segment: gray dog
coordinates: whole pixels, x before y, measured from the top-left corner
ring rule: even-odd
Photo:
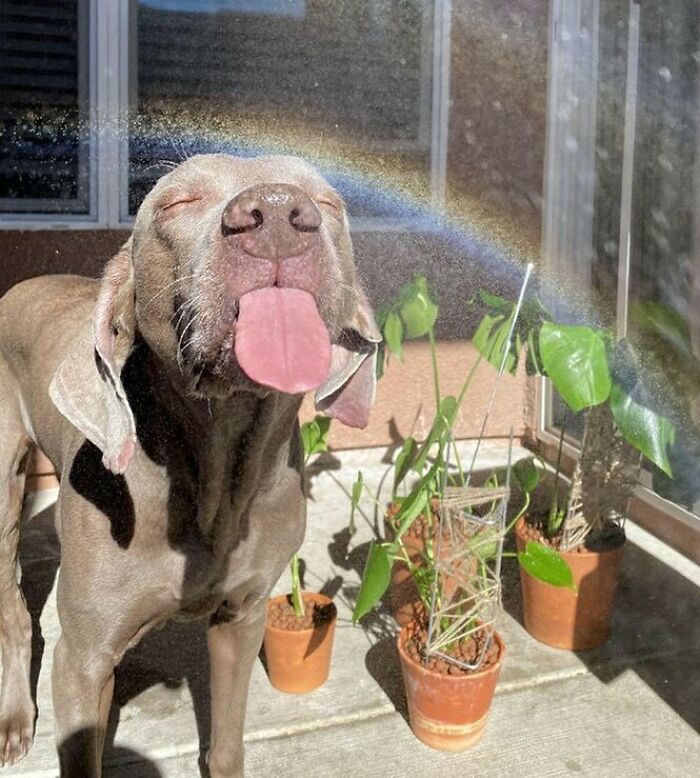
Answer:
[[[244,719],[250,672],[263,638],[266,599],[305,534],[305,508],[297,414],[304,391],[316,390],[316,407],[352,426],[365,426],[374,394],[377,328],[356,274],[344,205],[336,192],[307,164],[289,157],[246,159],[210,154],[189,159],[160,180],[141,205],[130,240],[107,265],[101,282],[67,275],[42,277],[18,284],[0,302],[0,630],[3,670],[0,691],[0,764],[17,762],[31,746],[35,715],[29,680],[31,625],[15,575],[26,453],[33,441],[48,455],[62,478],[57,512],[62,558],[58,584],[58,608],[62,632],[54,653],[53,694],[61,775],[88,778],[101,774],[101,756],[116,667],[127,650],[152,628],[170,618],[209,618],[212,734],[207,764],[213,778],[242,775]]]

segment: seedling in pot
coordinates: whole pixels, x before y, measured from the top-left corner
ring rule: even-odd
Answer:
[[[317,415],[314,419],[301,425],[300,431],[305,469],[310,459],[314,454],[326,452],[328,448],[327,440],[331,421],[330,417]],[[298,553],[294,553],[290,564],[291,582],[291,598],[295,615],[299,618],[304,618],[305,610],[302,593],[300,570],[300,561]]]
[[[279,690],[291,693],[301,693],[311,691],[324,683],[328,676],[337,611],[331,599],[324,595],[302,591],[299,555],[295,554],[291,561],[291,596],[284,595],[272,599],[268,604],[268,615],[264,641],[267,666],[270,682]],[[305,466],[311,456],[327,450],[327,437],[331,418],[317,416],[314,420],[301,425],[301,435]],[[292,613],[288,615],[290,599],[292,606]]]

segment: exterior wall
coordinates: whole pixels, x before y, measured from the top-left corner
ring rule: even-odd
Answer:
[[[38,230],[34,231],[0,230],[0,296],[18,282],[39,275],[59,273],[73,273],[97,278],[105,264],[128,238],[129,232],[122,230]]]
[[[435,400],[432,387],[432,366],[430,352],[425,342],[406,343],[404,363],[391,359],[377,389],[377,395],[366,430],[354,430],[337,423],[332,424],[329,440],[332,447],[338,449],[372,446],[400,446],[406,436],[413,435],[421,440],[427,435],[435,413]],[[485,432],[486,437],[508,438],[512,429],[514,437],[519,440],[525,432],[525,410],[529,388],[525,375],[521,372],[516,376],[504,375]],[[496,370],[487,363],[482,362],[477,369],[460,411],[455,431],[458,438],[478,437],[496,378]],[[438,352],[441,377],[441,394],[457,396],[469,371],[479,355],[468,341],[440,342]],[[302,409],[302,421],[314,417],[312,396],[307,396]]]

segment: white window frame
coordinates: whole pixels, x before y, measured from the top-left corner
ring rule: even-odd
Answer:
[[[89,64],[90,166],[90,213],[83,214],[0,213],[0,230],[60,230],[131,229],[134,219],[128,215],[128,111],[131,101],[129,76],[133,76],[130,47],[134,17],[130,12],[131,0],[89,0],[90,29]],[[434,0],[433,9],[425,11],[427,21],[432,13],[433,39],[422,44],[421,59],[426,77],[422,79],[419,136],[430,146],[430,172],[431,206],[439,210],[444,206],[446,189],[449,100],[451,0]],[[378,217],[363,217],[350,220],[353,231],[360,232],[426,230],[424,225],[418,227],[413,221]],[[432,57],[432,77],[429,71]]]
[[[592,218],[586,222],[589,235],[571,232],[580,228],[581,214],[593,213],[593,167],[586,171],[578,186],[572,187],[571,173],[562,154],[562,147],[576,135],[595,144],[595,107],[597,88],[597,45],[593,40],[584,52],[572,50],[569,33],[562,39],[562,24],[590,24],[597,37],[598,0],[553,0],[550,15],[550,56],[548,70],[547,127],[543,241],[544,267],[553,275],[560,273],[569,280],[578,273],[577,283],[586,283],[581,277],[582,268],[576,266],[577,252],[591,244]],[[629,289],[632,203],[640,33],[640,8],[638,0],[629,0],[629,26],[621,191],[620,237],[618,253],[618,281],[616,315],[617,337],[624,337],[627,333]],[[700,533],[700,516],[652,492],[650,475],[644,472],[633,494],[647,506],[663,514],[665,518]],[[549,380],[539,379],[536,438],[545,445],[559,447],[560,431],[553,422],[553,390]],[[568,121],[562,121],[561,100],[562,78],[575,69],[583,70],[585,81],[579,82],[586,94],[576,94],[576,109],[568,117]],[[581,449],[573,441],[564,439],[561,451],[566,458],[577,460]],[[592,149],[583,155],[593,165]],[[663,528],[657,527],[656,535],[664,536]],[[566,187],[577,190],[567,195]]]

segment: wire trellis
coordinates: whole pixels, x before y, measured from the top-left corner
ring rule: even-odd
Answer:
[[[510,495],[510,451],[506,484],[499,487],[446,487],[440,507],[440,522],[434,562],[435,573],[425,652],[426,658],[435,655],[466,669],[478,669],[490,645],[501,603],[501,571],[502,549],[506,524],[506,513]],[[472,663],[461,660],[444,651],[451,645],[463,641],[480,631],[485,634],[480,653]]]

